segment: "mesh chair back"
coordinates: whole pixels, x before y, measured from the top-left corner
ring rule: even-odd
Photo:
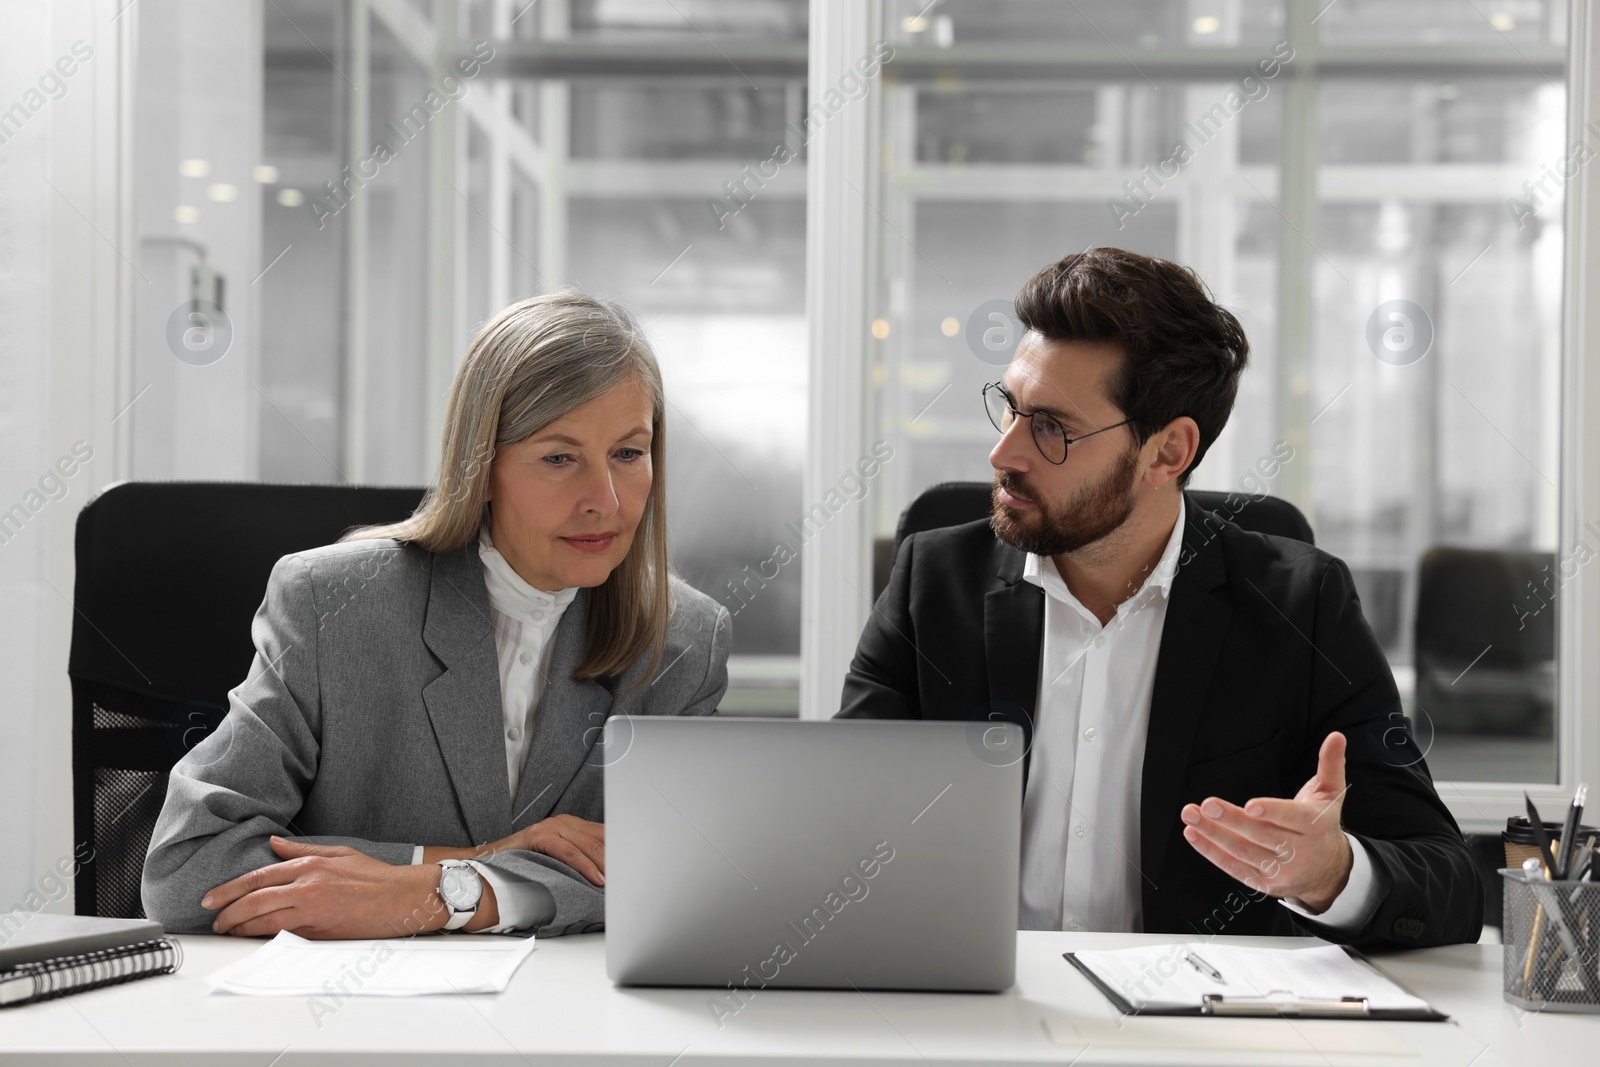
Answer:
[[[143,918],[140,890],[142,867],[172,765],[219,724],[228,707],[227,692],[245,679],[255,654],[250,629],[272,567],[281,556],[334,542],[352,526],[403,520],[421,503],[423,488],[187,482],[124,482],[108,487],[86,505],[77,519],[75,600],[69,669],[73,703],[74,825],[81,865],[75,882],[78,914]]]

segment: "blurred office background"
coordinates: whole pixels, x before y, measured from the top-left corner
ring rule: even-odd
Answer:
[[[1488,21],[1468,2],[1342,2],[1316,20],[1317,44],[1342,51],[1303,86],[1279,62],[1317,47],[1290,37],[1282,0],[1061,3],[1008,0],[903,0],[885,5],[883,34],[896,49],[946,48],[952,61],[898,78],[891,60],[880,103],[879,274],[872,281],[871,433],[896,449],[870,499],[874,536],[890,537],[900,508],[938,481],[987,478],[992,435],[976,394],[1000,369],[973,356],[965,334],[975,308],[1010,296],[1036,268],[1092,243],[1117,245],[1190,263],[1247,325],[1255,356],[1229,430],[1196,474],[1196,487],[1241,490],[1267,485],[1304,507],[1322,544],[1355,569],[1368,615],[1408,694],[1424,689],[1435,773],[1554,780],[1552,611],[1533,615],[1535,641],[1516,625],[1526,581],[1483,590],[1503,639],[1454,688],[1448,684],[1494,637],[1457,649],[1452,615],[1476,609],[1466,590],[1422,596],[1423,558],[1440,546],[1554,555],[1562,215],[1558,199],[1519,223],[1505,203],[1563,151],[1565,17],[1559,3],[1504,2]],[[692,583],[738,608],[728,583],[767,558],[802,511],[806,386],[804,262],[807,3],[802,0],[597,0],[371,4],[301,0],[223,4],[139,0],[134,199],[141,285],[134,313],[134,384],[151,389],[131,411],[131,477],[423,484],[432,477],[439,393],[477,325],[505,303],[567,283],[612,295],[633,307],[659,349],[672,398],[670,479],[674,564]],[[736,706],[795,710],[802,558],[752,596],[735,625]],[[200,262],[224,277],[233,350],[202,369],[173,358],[165,331]],[[1434,350],[1412,363],[1383,363],[1366,345],[1366,316],[1388,299],[1410,299],[1430,316]],[[485,59],[450,108],[423,125],[410,112],[474,46]],[[1414,47],[1415,69],[1368,69],[1350,51],[1400,42]],[[1079,67],[982,61],[1043,43],[1071,50]],[[330,196],[380,139],[395,152],[361,188]],[[759,167],[782,144],[797,156],[768,181]]]
[[[1564,0],[881,0],[869,3],[883,67],[843,94],[872,163],[862,197],[867,334],[858,368],[840,381],[810,382],[806,279],[812,7],[803,0],[139,0],[93,7],[97,51],[64,92],[95,94],[95,115],[124,124],[120,185],[28,190],[81,243],[109,242],[131,270],[117,319],[92,328],[125,336],[125,357],[88,366],[117,429],[116,477],[421,485],[432,479],[443,394],[477,325],[506,303],[569,283],[626,301],[658,347],[670,398],[668,483],[674,565],[687,580],[736,608],[729,710],[792,715],[799,706],[803,554],[748,597],[731,585],[775,553],[836,473],[806,471],[811,405],[850,401],[895,456],[836,520],[882,546],[907,502],[936,482],[990,478],[980,387],[1003,369],[971,340],[1038,267],[1089,245],[1117,245],[1190,263],[1247,326],[1253,353],[1231,424],[1195,475],[1195,488],[1274,492],[1303,508],[1321,545],[1348,561],[1437,780],[1553,784],[1560,765],[1555,616],[1567,583],[1557,558],[1562,414],[1562,309],[1569,10]],[[36,51],[3,82],[3,102],[19,98],[75,31],[69,19],[32,15]],[[0,173],[19,184],[35,125],[0,150]],[[8,505],[36,474],[31,456],[2,488]],[[39,300],[16,262],[13,301]],[[188,309],[220,306],[199,328]]]

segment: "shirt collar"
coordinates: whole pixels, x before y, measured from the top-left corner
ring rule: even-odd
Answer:
[[[1180,508],[1174,525],[1161,556],[1141,587],[1126,603],[1130,603],[1144,596],[1151,590],[1158,590],[1164,598],[1168,597],[1177,570],[1186,518],[1186,502],[1180,492]],[[1051,558],[1039,556],[1031,552],[1026,554],[1022,579],[1040,587],[1048,594],[1072,603],[1078,603],[1067,588]]]
[[[491,606],[502,614],[549,629],[553,627],[578,592],[578,587],[569,587],[550,594],[527,583],[494,546],[490,537],[488,521],[480,525],[478,540],[479,554],[484,566],[484,578]],[[534,619],[536,613],[542,615],[543,619]]]

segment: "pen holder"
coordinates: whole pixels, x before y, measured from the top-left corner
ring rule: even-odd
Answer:
[[[1531,824],[1524,815],[1508,818],[1502,837],[1506,868],[1519,868],[1527,858],[1539,858],[1540,854],[1536,836]],[[1544,827],[1554,847],[1561,847],[1560,838],[1564,827],[1560,821],[1545,821]],[[1580,841],[1597,832],[1594,826],[1579,826],[1574,835]]]
[[[1503,881],[1503,996],[1506,1001],[1530,1011],[1600,1013],[1600,882],[1552,882],[1527,880],[1522,870],[1500,870]]]

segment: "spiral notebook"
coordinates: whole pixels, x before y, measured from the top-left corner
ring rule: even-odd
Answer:
[[[16,912],[0,915],[0,1007],[24,1004],[175,971],[181,966],[182,954],[178,941],[164,936],[162,925],[151,920]]]

